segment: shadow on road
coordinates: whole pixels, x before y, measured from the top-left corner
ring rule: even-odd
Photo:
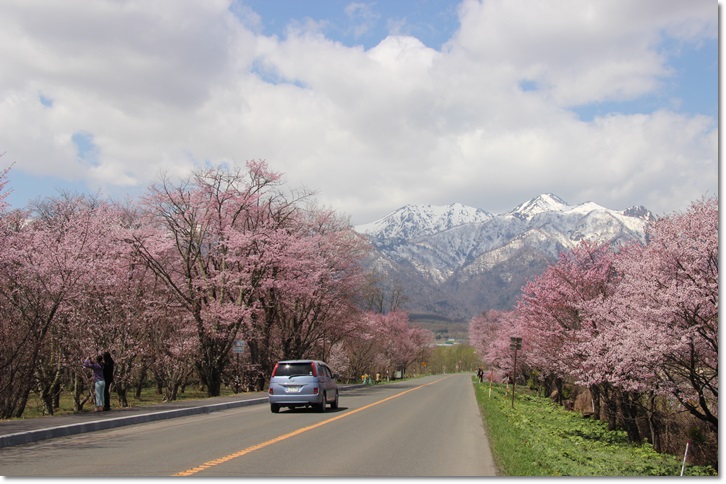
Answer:
[[[321,412],[317,409],[313,408],[299,407],[292,409],[282,407],[279,413],[280,415],[285,414],[313,413],[316,414],[324,414]],[[336,409],[332,409],[328,408],[324,413],[338,413],[343,411],[348,410],[348,407],[340,406]]]
[[[402,382],[373,385],[353,389],[345,390],[345,393],[342,393],[342,396],[356,396],[369,395],[373,392],[378,392],[391,389],[396,390],[408,390],[421,384],[415,381],[402,381]]]

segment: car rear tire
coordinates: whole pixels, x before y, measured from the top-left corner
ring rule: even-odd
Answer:
[[[271,404],[270,408],[272,413],[279,413],[280,409],[280,405],[275,404]]]
[[[322,400],[318,407],[318,411],[321,412],[321,413],[326,411],[327,401],[327,396],[325,392],[323,392],[322,396]]]
[[[331,409],[338,409],[339,405],[339,394],[337,390],[335,394],[335,399],[331,405]]]

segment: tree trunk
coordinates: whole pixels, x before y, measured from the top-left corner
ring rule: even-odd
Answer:
[[[558,377],[557,376],[555,380],[555,384],[557,391],[557,403],[562,406],[564,399],[564,382],[562,378]]]
[[[175,401],[177,398],[178,391],[180,387],[180,383],[178,382],[173,382],[168,385],[167,384],[165,397],[166,401]]]
[[[51,387],[44,386],[41,390],[41,399],[43,402],[44,409],[48,412],[48,415],[54,415],[53,396]]]
[[[543,395],[544,397],[549,398],[552,392],[553,384],[553,377],[551,376],[546,376],[543,380]]]
[[[118,383],[117,381],[115,388],[116,392],[118,396],[120,405],[124,408],[126,408],[129,406],[128,399],[128,395],[129,385],[126,383]]]
[[[41,399],[43,402],[45,409],[49,415],[54,415],[54,409],[59,407],[55,404],[59,399],[61,372],[61,368],[55,368],[53,371],[52,378],[49,379],[51,382],[46,384],[47,380],[43,379],[44,381],[40,382],[41,390]]]
[[[614,389],[608,386],[604,386],[602,392],[605,408],[605,413],[608,425],[608,431],[612,431],[616,430],[617,426],[618,405]]]
[[[202,385],[207,387],[207,397],[215,397],[220,395],[222,382],[223,368],[213,363],[213,358],[204,358],[202,361],[197,363],[197,369],[200,376]]]
[[[74,372],[74,412],[82,412],[84,404],[91,398],[91,394],[85,391],[85,386],[83,380],[78,372]]]
[[[628,438],[628,442],[642,444],[642,438],[639,431],[637,423],[637,419],[639,412],[638,400],[640,395],[638,393],[626,392],[620,392],[620,396],[619,400],[621,413]]]
[[[600,419],[601,409],[600,393],[600,389],[598,385],[592,385],[590,388],[593,415],[592,416],[593,419],[598,420]]]
[[[649,399],[650,401],[650,406],[648,420],[651,440],[654,450],[661,453],[663,449],[662,438],[663,423],[661,421],[661,417],[657,410],[657,404],[655,395],[651,395]]]
[[[52,405],[54,409],[60,409],[60,398],[62,390],[61,380],[59,377],[55,383],[54,381],[53,390],[53,394]]]

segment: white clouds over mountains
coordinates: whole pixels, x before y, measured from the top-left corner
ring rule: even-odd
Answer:
[[[262,33],[276,20],[240,1],[144,0],[7,0],[0,4],[4,25],[0,35],[0,150],[15,172],[83,181],[114,196],[134,186],[144,187],[163,170],[181,176],[197,164],[266,159],[273,169],[284,172],[289,183],[318,190],[322,202],[352,217],[353,223],[366,223],[408,203],[448,204],[458,202],[498,213],[540,192],[554,192],[576,203],[589,200],[617,208],[643,204],[658,214],[684,208],[705,192],[718,193],[717,121],[713,115],[691,110],[682,78],[682,56],[697,53],[707,60],[698,66],[713,79],[713,90],[704,94],[717,102],[717,58],[702,55],[717,44],[717,5],[712,1],[658,0],[545,1],[465,0],[458,5],[459,25],[439,51],[409,33],[423,29],[405,16],[387,15],[382,4],[335,3],[350,25],[333,24],[331,19],[311,14],[280,25],[277,34]],[[383,24],[390,34],[370,47],[340,40],[334,32],[369,32]],[[443,1],[409,4],[442,8]],[[30,189],[12,184],[12,189],[36,196]],[[595,105],[603,115],[582,114]]]

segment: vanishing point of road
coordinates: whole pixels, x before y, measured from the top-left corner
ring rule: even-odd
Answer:
[[[370,387],[352,389],[341,394],[340,408],[321,413],[306,409],[291,411],[284,409],[278,414],[271,413],[268,405],[255,405],[205,414],[158,421],[19,445],[0,449],[0,475],[11,477],[146,477],[173,476],[222,477],[417,477],[494,476],[496,472],[486,434],[475,398],[470,373],[432,376]]]

